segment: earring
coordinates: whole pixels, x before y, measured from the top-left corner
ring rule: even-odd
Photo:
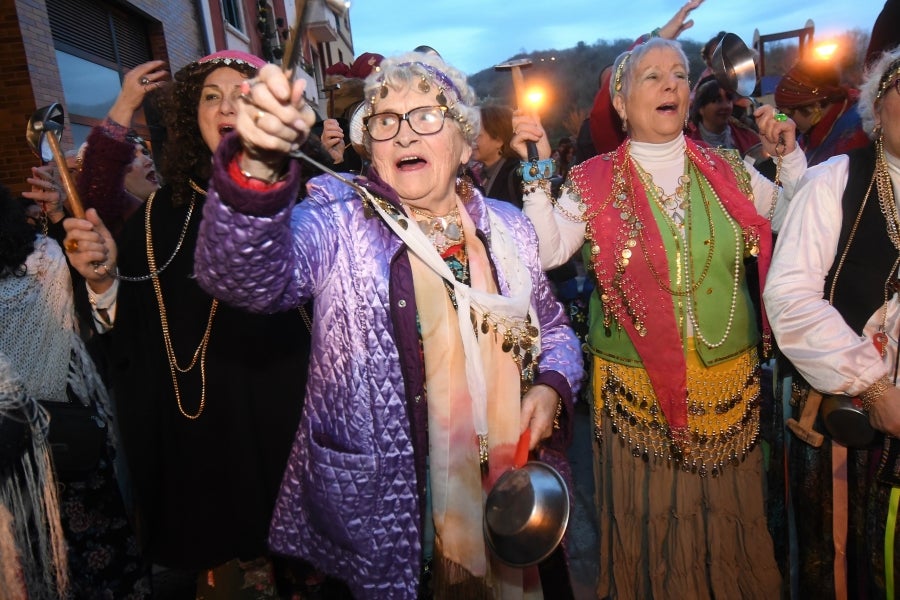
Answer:
[[[461,164],[458,171],[456,186],[456,193],[464,204],[468,203],[472,198],[474,194],[474,184],[466,166]]]
[[[622,130],[623,132],[627,132],[627,117],[622,117]]]

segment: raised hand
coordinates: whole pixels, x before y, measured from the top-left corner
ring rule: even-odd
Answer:
[[[126,127],[130,126],[134,114],[141,106],[146,95],[164,86],[169,79],[169,72],[162,68],[166,62],[159,60],[153,60],[139,65],[124,75],[122,88],[115,102],[108,113],[108,117],[114,121]]]
[[[551,155],[551,147],[545,131],[538,116],[522,110],[516,110],[513,114],[512,122],[514,135],[510,142],[510,146],[519,156],[523,160],[528,160],[526,141],[532,141],[537,144],[539,160],[548,159]]]
[[[310,130],[316,119],[314,111],[306,103],[304,96],[306,80],[298,79],[292,83],[287,75],[276,66],[271,64],[263,67],[255,79],[245,81],[241,87],[242,101],[236,125],[237,131],[245,151],[240,158],[240,168],[256,179],[275,181],[284,169],[288,152],[298,148],[308,138]]]
[[[694,25],[694,21],[688,18],[691,12],[702,4],[704,0],[688,0],[668,22],[659,29],[659,36],[668,39],[675,39],[682,33]]]

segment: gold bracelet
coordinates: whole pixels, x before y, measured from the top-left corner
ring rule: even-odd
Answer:
[[[881,398],[885,395],[886,391],[893,385],[891,380],[886,374],[858,395],[862,405],[863,410],[868,413],[873,405]]]
[[[553,421],[553,430],[559,430],[561,426],[560,425],[560,418],[562,413],[563,407],[563,401],[560,396],[556,409]]]

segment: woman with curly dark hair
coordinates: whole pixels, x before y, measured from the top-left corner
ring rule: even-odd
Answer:
[[[241,86],[264,62],[244,52],[222,51],[195,61],[174,74],[173,83],[161,86],[157,69],[130,83],[161,88],[163,112],[167,117],[167,134],[161,167],[164,184],[127,222],[115,241],[92,209],[85,220],[67,219],[66,247],[71,264],[85,277],[98,331],[109,340],[109,372],[133,488],[140,541],[150,560],[168,569],[168,577],[188,578],[196,596],[241,598],[242,588],[264,591],[253,598],[280,597],[266,545],[270,517],[301,409],[293,390],[305,384],[309,333],[299,310],[270,315],[251,315],[225,305],[200,289],[193,278],[193,255],[214,150],[235,125]]]

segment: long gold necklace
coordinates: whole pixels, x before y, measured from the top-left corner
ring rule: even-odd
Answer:
[[[714,349],[723,345],[729,337],[733,324],[736,311],[737,300],[740,294],[740,286],[741,264],[743,257],[741,250],[742,238],[738,225],[734,219],[726,213],[726,217],[733,231],[735,243],[733,272],[734,270],[732,295],[728,318],[725,329],[721,339],[715,343],[710,342],[701,331],[696,314],[697,310],[696,296],[692,296],[692,301],[688,311],[688,315],[695,335],[699,339],[709,348]],[[709,207],[709,201],[706,197],[704,187],[700,185],[700,192],[705,206]]]
[[[695,279],[692,272],[692,257],[690,249],[690,233],[686,238],[679,229],[685,224],[691,228],[691,206],[688,198],[690,186],[690,162],[686,155],[684,174],[679,177],[679,185],[673,195],[676,199],[669,202],[674,207],[678,202],[685,211],[684,220],[680,224],[670,217],[668,210],[674,210],[665,204],[665,200],[659,197],[662,192],[661,188],[654,183],[651,175],[635,162],[639,177],[648,195],[659,207],[669,228],[675,245],[676,280],[677,284],[675,290],[665,283],[668,277],[664,278],[655,269],[649,255],[642,230],[639,233],[644,258],[652,275],[661,289],[672,296],[688,296],[696,292],[702,285],[710,270],[715,248],[715,230],[712,222],[710,206],[705,194],[701,194],[707,219],[710,226],[710,236],[705,263],[700,275]],[[683,273],[688,280],[694,281],[688,290],[681,285]]]
[[[151,212],[154,196],[147,199],[145,218],[146,247],[152,282],[158,303],[164,343],[176,398],[178,409],[183,416],[192,420],[199,418],[205,407],[206,380],[205,361],[212,326],[218,303],[217,299],[213,299],[206,327],[200,343],[194,352],[188,365],[184,368],[178,365],[170,334],[168,321],[160,283],[152,241]],[[188,413],[183,407],[177,373],[186,373],[192,370],[199,361],[201,376],[201,391],[200,402],[197,412],[193,414]],[[189,206],[188,221],[193,210],[195,196],[192,195],[191,207]],[[197,187],[191,181],[193,189],[205,195],[205,191]]]

